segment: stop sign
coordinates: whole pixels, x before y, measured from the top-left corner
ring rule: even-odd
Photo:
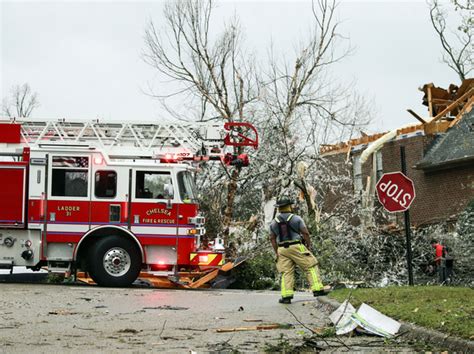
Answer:
[[[385,173],[377,183],[376,188],[378,198],[380,202],[388,212],[398,212],[407,210],[409,208],[415,197],[414,182],[401,172]]]

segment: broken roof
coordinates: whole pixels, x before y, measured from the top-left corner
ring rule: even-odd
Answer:
[[[419,169],[428,170],[442,169],[472,163],[474,162],[474,110],[471,106],[471,110],[463,115],[462,119],[445,133],[438,136],[431,147],[427,152],[424,157],[415,167]]]
[[[452,130],[456,131],[459,129],[453,129],[464,117],[474,104],[474,78],[463,80],[460,87],[451,84],[447,90],[434,86],[432,83],[424,85],[420,90],[424,92],[423,104],[428,105],[429,109],[430,118],[422,118],[412,110],[406,110],[422,124],[401,128],[396,131],[396,138],[408,138],[414,133],[419,134],[421,129],[425,135],[434,135]],[[321,155],[326,155],[344,153],[348,153],[359,148],[364,148],[370,143],[379,139],[388,132],[370,135],[362,133],[362,137],[337,144],[320,145],[320,151]],[[426,159],[426,166],[428,166],[428,159]]]

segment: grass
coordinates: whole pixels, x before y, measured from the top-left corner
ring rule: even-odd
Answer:
[[[417,286],[413,287],[403,286],[404,287],[369,288],[353,289],[350,301],[356,308],[363,302],[375,308],[381,312],[395,319],[416,324],[428,328],[434,329],[460,337],[470,339],[474,339],[474,290],[469,288],[438,286]],[[340,289],[330,293],[330,297],[342,302],[349,296],[351,289]]]

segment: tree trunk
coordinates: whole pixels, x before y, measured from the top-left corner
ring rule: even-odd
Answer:
[[[223,225],[223,230],[224,240],[227,241],[229,234],[230,225],[232,220],[234,207],[234,202],[236,194],[238,187],[237,179],[239,178],[240,173],[240,169],[237,168],[232,171],[231,176],[231,180],[229,181],[227,195],[227,204],[224,212]]]
[[[319,230],[319,223],[317,219],[317,212],[313,201],[307,187],[306,182],[304,179],[300,179],[300,180],[297,184],[297,186],[300,190],[302,193],[307,207],[309,220],[309,224],[308,226],[310,231],[317,233]]]
[[[223,225],[222,226],[223,230],[223,234],[224,244],[226,244],[226,256],[230,258],[235,258],[236,254],[236,247],[234,243],[229,243],[230,229],[231,223],[233,219],[234,202],[236,195],[238,187],[237,181],[239,177],[240,173],[240,168],[235,168],[231,174],[231,178],[228,185],[227,192],[227,200],[226,207],[224,211]]]

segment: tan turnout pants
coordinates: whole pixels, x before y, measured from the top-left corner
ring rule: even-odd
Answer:
[[[283,298],[288,297],[292,297],[294,293],[294,278],[295,264],[299,266],[306,274],[308,280],[312,291],[316,291],[323,290],[323,284],[321,283],[317,260],[313,254],[302,244],[293,244],[287,248],[279,246],[278,251],[277,269],[281,274],[281,294]]]

